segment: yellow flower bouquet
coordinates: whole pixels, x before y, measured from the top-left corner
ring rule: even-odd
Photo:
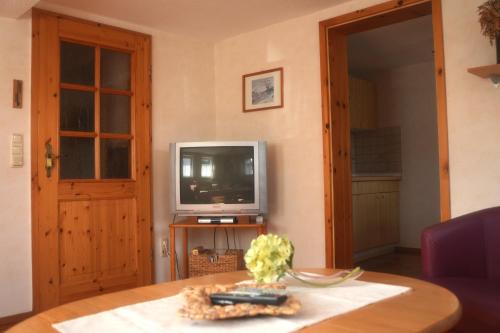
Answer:
[[[250,274],[257,283],[269,283],[276,282],[281,278],[286,275],[307,284],[320,287],[326,287],[336,285],[350,279],[354,279],[360,276],[363,272],[359,267],[349,271],[345,271],[329,276],[319,276],[306,273],[292,271],[293,263],[294,247],[287,237],[270,234],[262,235],[252,241],[250,248],[246,253],[244,259]]]

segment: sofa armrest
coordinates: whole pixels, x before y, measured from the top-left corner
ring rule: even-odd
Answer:
[[[481,219],[477,219],[473,215],[457,218],[428,228],[424,230],[421,237],[422,255],[423,277],[429,279],[440,277],[466,277],[483,278],[487,277],[484,233]]]

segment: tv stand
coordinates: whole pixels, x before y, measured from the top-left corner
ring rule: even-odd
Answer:
[[[241,230],[242,229],[250,230],[252,229],[256,231],[257,235],[266,234],[267,232],[267,225],[264,221],[261,223],[256,223],[251,220],[250,216],[246,215],[242,216],[238,216],[238,223],[226,224],[198,223],[196,217],[191,217],[184,220],[169,225],[170,239],[170,277],[172,281],[176,280],[175,258],[176,242],[176,231],[181,228],[182,232],[182,242],[183,244],[182,249],[183,277],[187,279],[188,273],[188,252],[189,254],[188,233],[188,229],[213,229],[224,228]]]
[[[235,216],[198,216],[197,219],[197,223],[202,224],[234,224],[238,222],[238,218]]]

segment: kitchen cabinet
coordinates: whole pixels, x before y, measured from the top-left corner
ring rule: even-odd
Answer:
[[[371,180],[369,181],[353,181],[352,197],[353,217],[353,244],[354,252],[359,252],[374,248],[395,244],[399,243],[399,180]]]
[[[376,100],[376,89],[375,84],[369,81],[353,77],[349,77],[349,99],[350,121],[350,125],[351,129],[373,129],[377,127]]]

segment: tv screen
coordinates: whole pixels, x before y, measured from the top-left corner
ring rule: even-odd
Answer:
[[[266,143],[261,141],[212,141],[208,142],[188,142],[172,143],[170,147],[171,165],[171,173],[172,177],[170,195],[173,213],[188,216],[199,216],[252,215],[265,214],[267,210]]]
[[[245,146],[218,146],[213,147],[188,147],[180,148],[180,204],[209,204],[216,203],[234,204],[255,203],[254,171],[254,157],[253,147]]]

